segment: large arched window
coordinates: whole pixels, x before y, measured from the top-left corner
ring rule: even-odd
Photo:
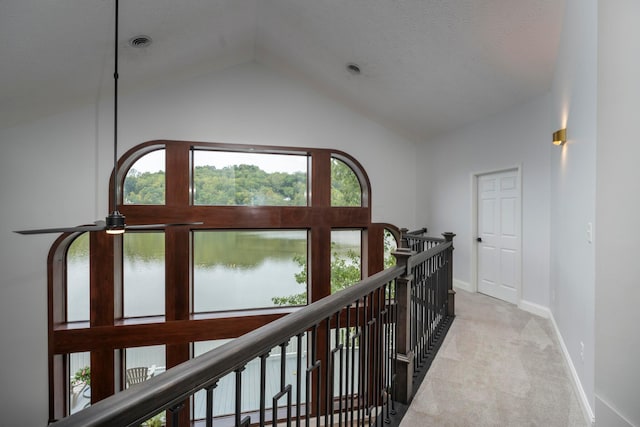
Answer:
[[[184,361],[213,345],[243,334],[297,309],[297,306],[319,300],[346,285],[384,268],[384,225],[371,223],[371,191],[366,173],[354,158],[337,150],[171,141],[150,141],[127,151],[119,161],[119,175],[111,178],[116,180],[120,209],[129,224],[153,224],[198,222],[202,225],[160,227],[156,229],[114,236],[101,232],[65,234],[55,242],[49,254],[50,354],[51,418],[60,418],[129,386],[137,373],[140,381]],[[198,417],[194,402],[194,409],[181,413]]]

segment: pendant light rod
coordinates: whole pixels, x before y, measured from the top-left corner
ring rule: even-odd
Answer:
[[[114,64],[114,124],[113,147],[113,159],[114,163],[113,182],[113,211],[105,218],[106,230],[107,234],[121,234],[125,232],[125,218],[118,210],[118,197],[117,193],[118,185],[118,167],[117,148],[118,126],[118,37],[119,15],[119,0],[115,0],[115,20],[114,55],[115,59]]]
[[[114,132],[113,154],[114,166],[113,191],[113,200],[114,212],[118,212],[117,189],[118,172],[117,155],[118,120],[118,44],[119,4],[119,0],[115,0],[115,20],[114,55],[115,59],[114,66]]]

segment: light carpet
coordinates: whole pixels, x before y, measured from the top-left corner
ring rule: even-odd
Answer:
[[[509,426],[581,427],[588,426],[573,388],[551,321],[528,313],[510,304],[479,294],[456,291],[456,317],[439,351],[400,425],[401,427],[424,426],[460,427]]]

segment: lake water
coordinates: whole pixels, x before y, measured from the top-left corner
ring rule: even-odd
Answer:
[[[199,231],[193,233],[194,250],[193,255],[194,265],[193,282],[194,312],[221,311],[274,306],[272,297],[284,297],[304,292],[307,286],[296,282],[296,274],[300,274],[304,268],[296,259],[306,259],[307,245],[306,230],[279,230],[275,231]],[[165,294],[164,234],[159,232],[129,233],[124,235],[124,317],[164,315]],[[68,269],[68,321],[89,320],[89,264],[88,239],[84,238],[73,244],[69,252]],[[351,249],[360,250],[360,232],[351,230],[333,231],[334,249],[340,252]]]

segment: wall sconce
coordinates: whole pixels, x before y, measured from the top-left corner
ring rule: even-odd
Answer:
[[[566,142],[566,128],[563,128],[553,133],[553,144],[558,146],[561,145]]]

